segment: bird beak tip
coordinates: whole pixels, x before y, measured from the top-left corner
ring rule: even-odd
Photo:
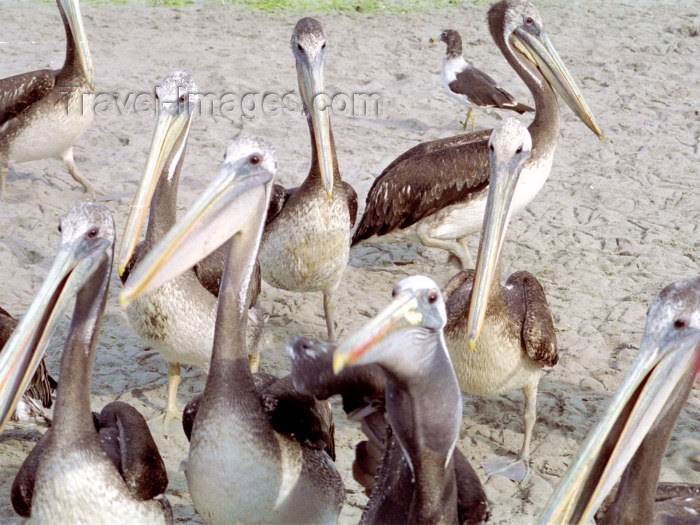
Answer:
[[[342,354],[336,354],[333,358],[333,369],[334,375],[338,375],[343,369],[345,365],[345,360]]]
[[[475,350],[476,341],[476,338],[472,336],[470,336],[468,340],[468,346],[471,352]]]

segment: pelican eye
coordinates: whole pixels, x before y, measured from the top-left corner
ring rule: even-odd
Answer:
[[[180,103],[184,103],[186,99],[185,94],[181,94],[183,95],[180,95],[179,99]]]
[[[431,290],[428,296],[428,301],[430,304],[434,304],[437,300],[438,299],[438,295],[436,291],[435,290]]]
[[[297,44],[297,48],[299,51],[303,53],[304,51],[304,50],[301,44]]]
[[[257,165],[261,162],[261,158],[260,156],[256,154],[252,154],[249,158],[249,163],[252,165]]]
[[[395,288],[392,291],[392,299],[396,297],[397,292]]]
[[[515,153],[518,154],[522,153],[523,149],[522,145],[520,146],[516,149]]]
[[[326,44],[328,43],[324,42],[321,47],[321,49],[325,49],[326,48]]]
[[[61,233],[62,231],[62,226],[60,222],[59,223],[58,228],[58,232]]]
[[[492,152],[496,151],[495,150],[494,146],[492,145],[494,144],[489,144],[489,150]]]
[[[674,328],[677,329],[682,329],[686,327],[687,325],[686,320],[684,319],[679,318],[674,321]]]
[[[532,17],[527,17],[525,21],[526,24],[529,25],[533,25],[534,23],[534,21]]]
[[[87,232],[86,237],[89,239],[93,239],[97,236],[99,232],[99,228],[95,227],[93,227]]]

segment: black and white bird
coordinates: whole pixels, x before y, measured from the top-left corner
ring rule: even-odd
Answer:
[[[443,61],[442,76],[443,82],[453,97],[469,107],[463,125],[465,130],[471,118],[473,132],[475,129],[475,118],[473,112],[474,107],[505,109],[518,112],[519,114],[535,111],[532,107],[519,103],[490,76],[466,61],[462,55],[462,42],[460,34],[456,30],[448,29],[441,32],[440,40],[446,44],[446,53]]]

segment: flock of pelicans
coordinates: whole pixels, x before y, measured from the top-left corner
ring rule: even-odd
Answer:
[[[117,269],[124,285],[120,299],[136,332],[168,361],[168,397],[162,420],[181,418],[190,444],[185,473],[194,506],[207,523],[336,523],[346,492],[334,461],[333,422],[327,398],[340,394],[347,416],[360,423],[368,439],[357,445],[353,474],[370,495],[362,523],[480,523],[488,518],[488,504],[478,476],[456,444],[462,420],[462,393],[497,394],[519,389],[525,394],[524,441],[517,460],[501,459],[486,463],[485,471],[521,481],[527,476],[538,385],[544,367],[558,363],[555,330],[542,286],[532,274],[521,270],[500,284],[501,252],[509,219],[533,199],[549,175],[559,131],[558,94],[596,135],[603,137],[579,90],[555,50],[533,5],[520,0],[501,0],[488,11],[488,24],[495,43],[535,98],[534,119],[528,127],[509,117],[491,131],[473,132],[420,144],[396,158],[375,181],[356,229],[357,195],[350,185],[340,179],[329,113],[312,102],[323,91],[327,41],[318,20],[299,20],[290,39],[311,138],[311,169],[299,188],[286,189],[274,183],[276,164],[274,149],[263,139],[242,134],[228,147],[219,175],[180,219],[176,218],[178,182],[197,98],[195,81],[187,71],[169,74],[156,89],[159,113],[145,171],[129,214],[117,256]],[[174,516],[164,495],[168,482],[164,465],[144,418],[128,404],[111,402],[98,414],[90,411],[91,378],[99,329],[107,298],[116,238],[112,215],[99,203],[79,203],[59,222],[60,242],[55,262],[30,308],[19,323],[1,310],[4,347],[0,356],[0,414],[3,423],[51,403],[51,389],[57,388],[52,424],[21,466],[12,488],[12,504],[19,514],[39,523],[169,523]],[[675,523],[699,523],[698,486],[657,484],[661,461],[676,418],[700,370],[700,278],[671,283],[651,304],[639,353],[602,420],[594,427],[542,513],[541,523],[586,523],[595,515],[607,523],[649,523],[653,516],[675,516]],[[77,0],[57,0],[68,40],[63,69],[37,71],[0,80],[0,190],[4,194],[8,163],[58,156],[88,192],[93,189],[73,163],[72,143],[91,120],[74,106],[94,87],[92,64]],[[441,290],[429,277],[413,276],[396,283],[390,304],[355,334],[335,345],[334,292],[341,281],[352,245],[377,235],[417,241],[453,252],[464,268]],[[282,378],[259,372],[257,346],[265,316],[255,307],[262,280],[289,291],[322,291],[328,342],[293,336],[287,346],[292,373]],[[440,37],[448,45],[442,75],[451,92],[474,105],[532,112],[463,58],[460,35],[448,29]],[[75,307],[62,359],[58,387],[48,376],[42,359],[57,322],[75,298]],[[204,391],[180,413],[176,405],[181,363],[195,365],[209,371]],[[465,239],[478,230],[482,237],[475,265]],[[144,242],[136,243],[148,216]],[[603,503],[620,477],[619,489]]]

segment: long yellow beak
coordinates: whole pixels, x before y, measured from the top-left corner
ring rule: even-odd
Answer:
[[[122,276],[137,245],[138,237],[146,220],[155,189],[162,173],[167,164],[170,171],[164,176],[173,177],[172,171],[179,161],[185,147],[187,134],[189,130],[192,118],[191,114],[185,112],[173,115],[166,111],[161,111],[158,117],[145,169],[126,223],[118,255],[118,274]]]
[[[77,242],[65,243],[60,246],[51,269],[35,298],[0,354],[0,433],[3,430],[44,355],[58,320],[84,282],[98,266],[111,244],[107,239],[97,239],[88,245]]]
[[[539,521],[540,524],[581,524],[589,522],[623,472],[647,434],[677,395],[679,387],[687,381],[693,381],[700,364],[700,330],[689,330],[685,335],[675,339],[671,337],[657,345],[645,337],[642,341],[639,352],[600,422],[592,430],[579,450],[574,461],[550,499]]]
[[[521,28],[517,28],[511,33],[510,40],[514,47],[532,62],[542,73],[555,90],[578,117],[602,140],[604,136],[573,78],[564,64],[546,33],[542,30],[536,35]]]
[[[335,153],[333,144],[331,140],[330,107],[331,102],[325,91],[325,80],[324,65],[323,61],[310,64],[301,60],[298,64],[300,80],[300,88],[311,116],[315,142],[322,182],[329,198],[332,198],[333,192],[335,165]]]
[[[390,305],[382,311],[362,328],[338,346],[334,352],[333,361],[333,370],[336,375],[345,367],[369,361],[371,350],[377,348],[377,344],[391,334],[406,327],[419,325],[422,321],[423,314],[418,310],[418,299],[412,294],[405,292],[396,296]]]
[[[137,265],[120,294],[120,304],[125,307],[139,296],[145,294],[186,271],[231,238],[250,215],[250,206],[263,206],[265,210],[271,188],[272,174],[260,165],[251,167],[246,165],[247,159],[242,159],[232,166],[224,165],[219,175],[183,216]]]

